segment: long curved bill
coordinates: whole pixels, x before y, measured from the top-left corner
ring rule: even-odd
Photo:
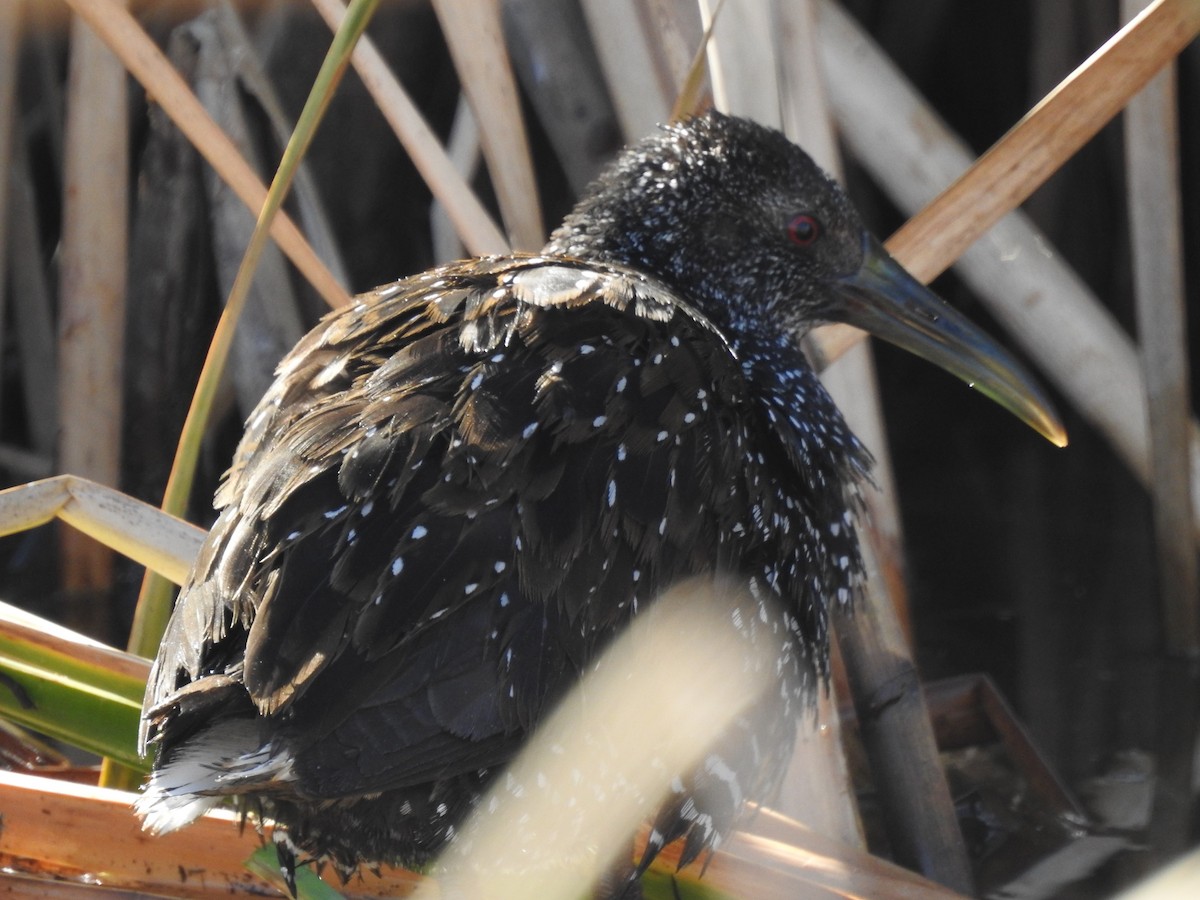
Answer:
[[[864,259],[859,271],[834,283],[841,302],[831,318],[853,325],[919,356],[948,371],[1001,405],[1057,446],[1066,446],[1068,435],[1040,386],[1006,351],[963,316],[914,279],[887,252],[873,236],[864,234]]]

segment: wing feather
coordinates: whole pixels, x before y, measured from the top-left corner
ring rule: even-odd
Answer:
[[[706,395],[730,406],[744,402],[737,362],[717,332],[664,288],[637,274],[564,260],[548,266],[512,259],[437,270],[384,289],[324,321],[281,365],[282,377],[256,410],[218,500],[225,508],[180,603],[146,703],[158,710],[181,685],[210,677],[223,693],[237,679],[292,751],[306,791],[315,796],[338,796],[463,775],[502,760],[647,595],[648,588],[715,567],[694,538],[732,489],[712,474],[728,470],[727,425],[698,413]],[[666,530],[663,510],[683,527]]]

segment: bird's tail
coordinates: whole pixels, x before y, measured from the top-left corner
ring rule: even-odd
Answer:
[[[134,805],[135,813],[143,819],[143,829],[155,834],[168,833],[189,824],[233,794],[242,794],[293,780],[291,761],[269,744],[263,744],[257,723],[250,720],[226,719],[195,733],[175,746],[163,748],[147,786]]]

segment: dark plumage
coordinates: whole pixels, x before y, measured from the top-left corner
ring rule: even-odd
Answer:
[[[841,190],[780,133],[712,113],[656,135],[623,155],[591,190],[537,257],[498,257],[455,263],[377,289],[323,320],[281,364],[278,379],[256,409],[216,502],[221,512],[179,601],[152,672],[142,735],[159,743],[154,777],[138,808],[153,830],[177,828],[229,795],[285,825],[297,846],[347,867],[376,859],[418,865],[433,857],[548,709],[620,628],[667,587],[696,573],[733,576],[759,601],[762,623],[779,635],[778,682],[719,745],[721,764],[681,775],[645,862],[663,841],[686,835],[689,860],[732,829],[743,799],[769,799],[792,747],[795,720],[825,668],[829,609],[850,602],[862,574],[853,521],[869,460],[802,355],[796,339],[818,320],[853,319],[983,385],[1046,434],[1057,427],[1031,383],[962,319],[908,279],[868,235]]]

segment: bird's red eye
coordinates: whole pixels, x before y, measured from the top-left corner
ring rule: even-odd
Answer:
[[[820,223],[815,217],[809,214],[800,214],[791,219],[787,227],[787,234],[790,241],[800,247],[809,247],[818,239],[821,233]]]

